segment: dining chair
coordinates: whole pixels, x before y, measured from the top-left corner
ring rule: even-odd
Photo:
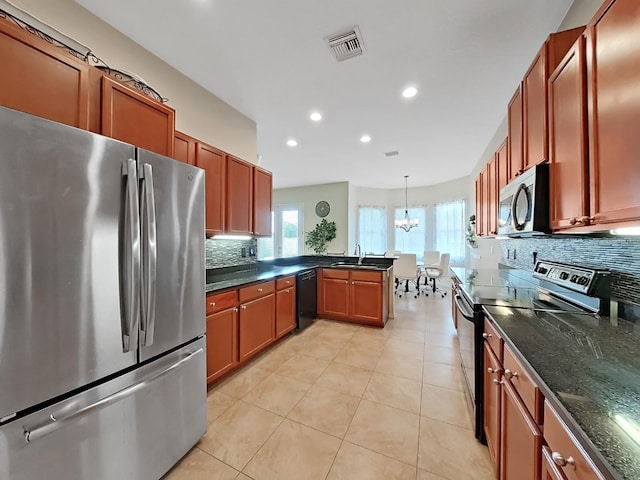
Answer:
[[[443,298],[447,293],[447,289],[437,288],[436,281],[440,279],[448,273],[450,258],[450,254],[448,253],[441,254],[439,266],[435,267],[431,266],[425,266],[424,270],[426,275],[427,279],[431,280],[432,284],[432,292],[434,293],[439,292]],[[424,294],[428,296],[428,290]]]
[[[416,254],[411,253],[407,254],[401,253],[394,262],[394,274],[396,281],[395,292],[401,298],[403,293],[409,294],[409,286],[411,283],[415,287],[414,294],[414,298],[417,298],[419,290],[419,283],[418,285],[419,276],[417,264]],[[404,283],[404,290],[402,287]]]

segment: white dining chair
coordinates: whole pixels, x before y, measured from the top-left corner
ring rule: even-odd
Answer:
[[[449,253],[443,253],[440,258],[440,263],[438,267],[431,267],[425,266],[424,270],[427,278],[432,281],[432,293],[439,293],[443,297],[447,294],[447,290],[437,287],[436,281],[440,279],[447,274],[449,269],[450,255]],[[428,296],[428,291],[424,294]]]
[[[410,285],[415,286],[414,295],[416,299],[419,291],[419,283],[418,285],[419,276],[417,264],[416,254],[411,253],[407,254],[402,253],[394,263],[394,274],[396,281],[395,292],[401,298],[403,293],[408,294]]]

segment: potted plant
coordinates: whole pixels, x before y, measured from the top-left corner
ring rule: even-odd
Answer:
[[[466,233],[466,238],[467,242],[470,246],[475,248],[477,247],[477,243],[475,230],[476,218],[475,214],[469,217]]]
[[[330,241],[336,238],[336,223],[332,221],[328,222],[326,219],[322,219],[312,231],[306,233],[305,245],[313,249],[315,253],[319,255],[326,254],[327,250],[327,246]]]

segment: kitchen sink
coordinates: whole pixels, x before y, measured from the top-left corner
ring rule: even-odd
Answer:
[[[351,264],[346,262],[336,262],[331,264],[331,267],[338,267],[354,269],[377,270],[381,270],[381,266],[373,265]]]

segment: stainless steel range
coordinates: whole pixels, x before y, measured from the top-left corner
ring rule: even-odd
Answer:
[[[605,312],[609,304],[600,300],[608,298],[608,271],[586,268],[543,260],[538,262],[533,272],[509,269],[487,270],[469,270],[458,268],[451,269],[460,282],[459,293],[454,299],[459,316],[458,329],[461,363],[466,396],[472,413],[475,435],[481,442],[486,443],[483,425],[483,405],[484,387],[483,382],[484,360],[483,356],[484,306],[498,306],[562,314],[594,315]]]

